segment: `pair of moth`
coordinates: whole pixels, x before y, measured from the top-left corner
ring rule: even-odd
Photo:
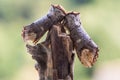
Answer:
[[[98,47],[95,43],[90,37],[87,33],[82,26],[79,16],[79,13],[72,12],[68,13],[66,13],[64,9],[60,6],[56,6],[52,5],[49,11],[45,16],[41,18],[29,25],[25,26],[22,32],[22,36],[24,40],[27,44],[27,47],[29,51],[31,54],[36,52],[37,53],[35,50],[42,48],[43,48],[43,50],[47,49],[45,47],[47,46],[48,48],[48,44],[46,42],[43,47],[43,44],[37,44],[39,43],[38,42],[43,35],[52,28],[53,25],[55,25],[59,24],[64,25],[65,28],[64,31],[68,31],[69,33],[70,39],[72,40],[73,46],[73,47],[76,51],[78,57],[82,64],[87,67],[92,67],[92,66],[96,61],[98,57],[98,51],[99,51]],[[33,43],[38,45],[36,45],[32,46],[28,44],[30,43],[28,42],[32,42]],[[43,54],[45,58],[45,56],[47,55]],[[49,36],[49,33],[48,34]],[[49,40],[48,41],[49,43]],[[44,51],[43,52],[44,54]]]

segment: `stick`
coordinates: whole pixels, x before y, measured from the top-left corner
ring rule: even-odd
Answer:
[[[73,58],[71,58],[73,53],[71,52],[73,51],[72,42],[69,36],[66,35],[66,33],[62,33],[61,30],[62,26],[61,28],[61,25],[54,25],[51,30],[50,32],[51,36],[51,46],[52,54],[53,58],[52,56],[53,62],[53,70],[54,68],[56,75],[57,73],[57,78],[52,78],[54,79],[52,80],[61,80],[59,79],[63,80],[61,79],[65,80],[63,79],[68,80],[73,80],[73,73],[71,73],[73,69],[70,68],[73,68],[73,64],[70,64],[74,62]],[[54,77],[54,75],[52,76]],[[69,75],[70,74],[72,75]]]
[[[43,45],[45,44],[39,44],[41,43],[38,44],[34,46],[29,45],[27,44],[26,46],[28,51],[32,56],[33,59],[37,61],[37,63],[35,65],[36,70],[38,71],[39,77],[40,79],[38,80],[53,80],[52,65],[52,59],[50,51],[47,49],[48,48]]]

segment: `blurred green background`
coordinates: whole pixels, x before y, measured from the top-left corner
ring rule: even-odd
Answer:
[[[95,71],[99,71],[100,67],[101,66],[107,64],[108,61],[111,64],[111,62],[115,63],[117,59],[118,64],[119,62],[120,64],[120,36],[119,38],[120,32],[120,0],[0,0],[0,80],[36,80],[38,79],[38,75],[35,69],[34,70],[34,65],[35,61],[33,60],[29,54],[27,54],[24,43],[21,36],[21,31],[23,27],[23,26],[27,25],[31,23],[37,19],[45,15],[48,11],[51,4],[58,4],[63,6],[66,10],[67,11],[73,11],[80,12],[80,16],[82,23],[82,24],[93,40],[96,42],[100,49],[98,61],[96,63],[93,68],[85,68],[79,61],[76,55],[75,65],[74,80],[100,80],[98,79],[94,79],[94,75],[98,73]],[[117,64],[113,64],[111,65],[116,65]]]

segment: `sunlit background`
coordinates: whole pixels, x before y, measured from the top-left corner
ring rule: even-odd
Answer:
[[[85,68],[80,62],[77,58],[77,56],[76,55],[75,65],[74,80],[120,80],[120,76],[119,78],[120,72],[120,0],[0,0],[0,80],[38,80],[38,75],[35,69],[34,68],[34,64],[35,62],[31,57],[26,51],[24,43],[21,36],[21,31],[23,27],[24,26],[31,23],[37,19],[41,17],[47,13],[51,4],[58,4],[63,6],[66,10],[67,11],[73,11],[80,12],[80,16],[82,23],[82,24],[93,40],[98,44],[100,49],[98,61],[96,63],[93,68]]]

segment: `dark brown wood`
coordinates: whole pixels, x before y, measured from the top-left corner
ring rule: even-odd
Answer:
[[[74,44],[75,48],[77,52],[77,54],[79,58],[83,65],[88,66],[86,67],[91,67],[96,60],[96,59],[98,56],[98,47],[95,43],[90,37],[87,33],[83,28],[81,24],[80,18],[79,17],[79,13],[70,12],[72,13],[68,13],[66,16],[66,25],[68,29],[70,32],[70,36]]]
[[[39,78],[41,78],[38,80],[53,80],[52,67],[52,58],[51,53],[47,47],[43,44],[40,43],[34,46],[28,45],[29,44],[26,45],[28,52],[33,56],[31,57],[37,61],[37,64],[36,62],[35,67],[39,74]]]
[[[24,27],[22,35],[25,42],[30,40],[31,41],[35,43],[37,43],[40,38],[45,34],[45,32],[51,28],[53,24],[57,24],[58,22],[62,21],[65,16],[66,12],[65,14],[64,8],[63,10],[62,7],[58,5],[58,6],[51,5],[51,7],[48,13],[43,17],[37,20],[31,24]]]
[[[62,33],[61,31],[61,27],[62,28],[60,24],[56,25],[54,25],[51,30],[50,32],[51,38],[51,49],[52,53],[53,57],[52,55],[53,63],[53,70],[55,70],[55,76],[57,73],[57,78],[52,78],[54,79],[52,80],[59,80],[59,79],[63,80],[61,79],[66,80],[73,80],[73,67],[74,55],[72,51],[73,51],[72,42],[70,38],[66,33]],[[52,76],[54,77],[54,75]]]

